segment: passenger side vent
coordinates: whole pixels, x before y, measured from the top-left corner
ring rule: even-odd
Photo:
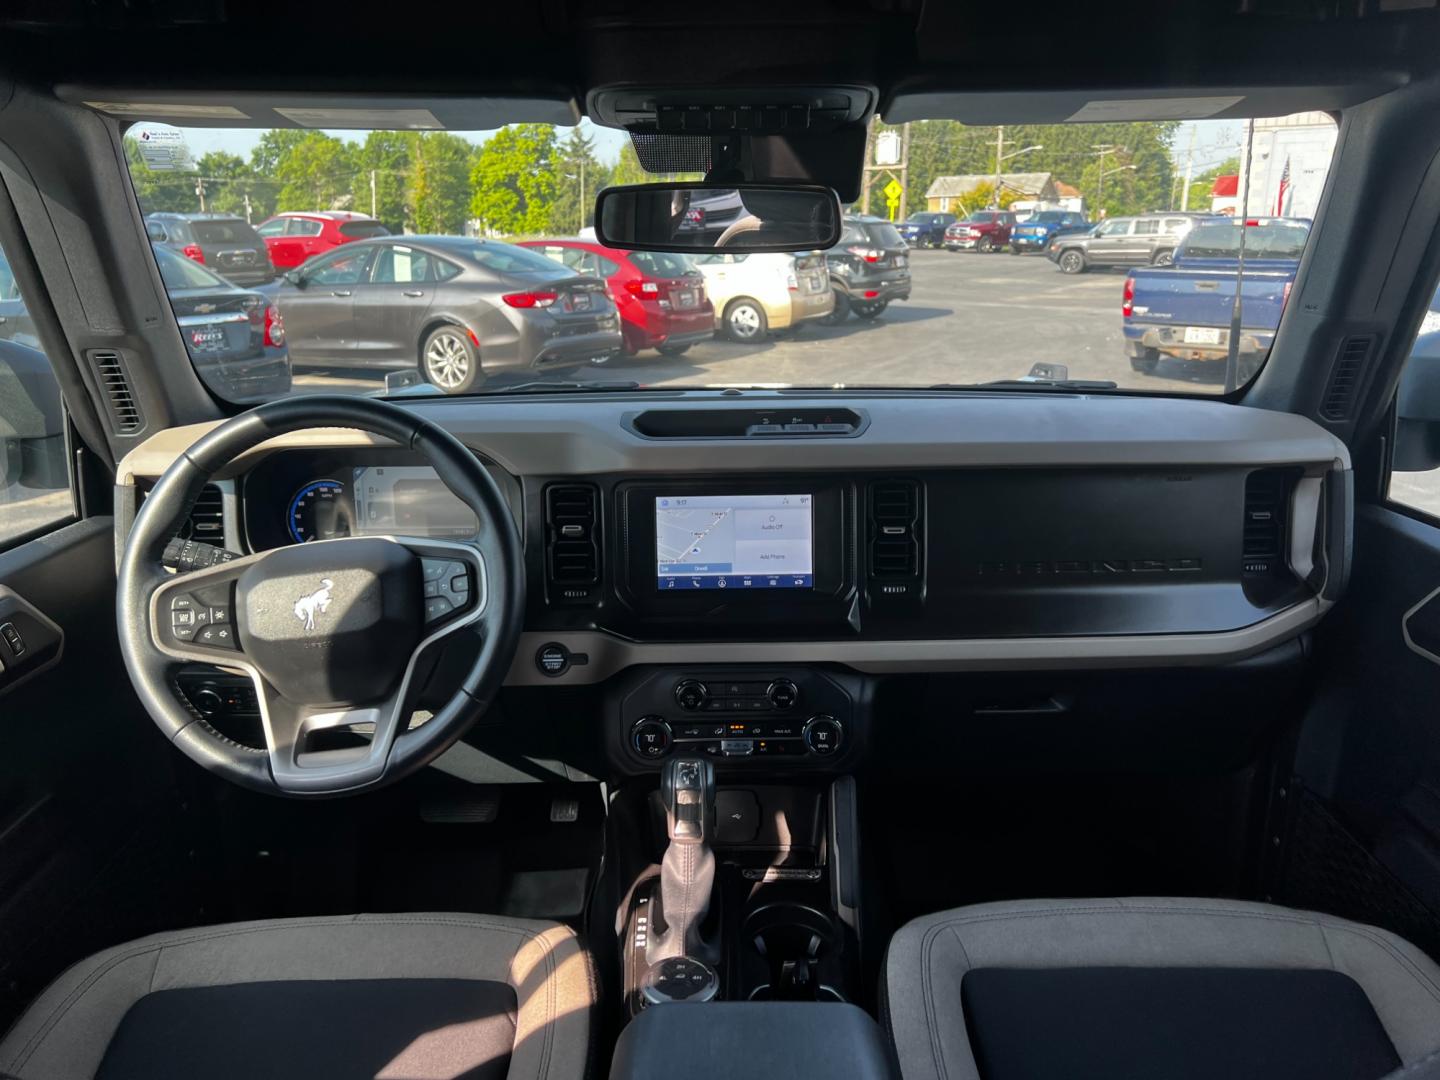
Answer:
[[[1246,480],[1242,550],[1242,571],[1245,576],[1269,575],[1284,565],[1285,523],[1289,477],[1285,470],[1270,469],[1251,472]]]
[[[871,591],[872,598],[891,596],[918,596],[922,561],[920,490],[916,481],[874,481],[869,485],[868,573],[875,586]]]
[[[1371,334],[1347,337],[1340,346],[1320,408],[1320,414],[1324,419],[1334,422],[1349,420],[1354,412],[1375,340]]]
[[[201,491],[186,520],[177,534],[180,539],[198,541],[221,547],[225,546],[223,514],[223,496],[220,488],[213,484],[207,484]]]
[[[545,492],[547,581],[550,602],[568,604],[588,604],[597,602],[600,574],[598,491],[593,485],[551,485]]]
[[[116,434],[129,435],[138,432],[144,425],[143,417],[131,391],[127,368],[120,353],[113,350],[91,350],[88,354],[97,383],[107,405],[112,425]]]

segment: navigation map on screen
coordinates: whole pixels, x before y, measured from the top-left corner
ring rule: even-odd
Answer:
[[[660,590],[699,589],[812,588],[814,567],[812,496],[808,494],[758,495],[656,497],[656,577]]]

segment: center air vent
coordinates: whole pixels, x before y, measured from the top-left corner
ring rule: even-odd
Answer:
[[[917,595],[922,562],[920,490],[916,481],[874,481],[869,485],[868,576],[874,584],[871,590],[872,597]]]
[[[112,350],[91,350],[88,354],[99,389],[106,403],[112,425],[116,434],[127,435],[136,433],[143,427],[144,421],[138,404],[134,398],[124,360],[119,352]]]
[[[592,484],[550,485],[545,493],[547,581],[549,598],[552,603],[584,604],[597,602],[600,576],[600,550],[598,532],[598,491]]]
[[[1250,472],[1246,482],[1242,548],[1242,569],[1245,576],[1271,575],[1284,566],[1285,523],[1289,476],[1286,470],[1269,469]]]

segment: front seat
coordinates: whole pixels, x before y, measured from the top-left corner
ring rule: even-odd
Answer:
[[[368,1080],[579,1080],[586,1072],[595,997],[588,958],[570,929],[551,923],[464,914],[395,914],[311,918],[232,924],[159,934],[102,952],[73,966],[43,993],[0,1043],[0,1072],[24,1080],[222,1080],[364,1078]]]
[[[1440,968],[1415,947],[1386,931],[1336,918],[1261,904],[1209,900],[1142,898],[1013,902],[979,905],[924,917],[908,924],[892,940],[884,968],[886,1017],[904,1080],[1030,1080],[1043,1077],[1090,1080],[1142,1077],[1152,1080],[1374,1080],[1440,1050]]]

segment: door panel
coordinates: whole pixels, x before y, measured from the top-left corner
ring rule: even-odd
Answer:
[[[285,322],[288,348],[292,359],[302,358],[318,361],[338,361],[353,357],[355,344],[354,301],[357,289],[366,278],[373,250],[367,248],[352,252],[337,252],[320,259],[302,271],[304,285],[287,288],[279,297],[279,306]]]
[[[426,315],[433,301],[435,285],[430,269],[431,258],[427,253],[399,245],[379,249],[368,282],[356,286],[353,307],[356,357],[403,362],[417,362],[420,336]]]
[[[1296,906],[1321,909],[1386,927],[1440,956],[1440,709],[1440,663],[1422,653],[1440,620],[1440,609],[1419,612],[1408,621],[1417,642],[1407,641],[1406,618],[1440,587],[1440,527],[1382,506],[1366,506],[1356,513],[1353,575],[1347,592],[1316,632],[1316,670],[1323,674],[1299,735],[1293,775],[1279,778],[1275,834],[1279,840],[1275,887],[1277,898]]]
[[[68,964],[97,950],[153,931],[197,921],[198,907],[186,868],[195,849],[175,790],[175,753],[140,708],[120,661],[114,619],[115,584],[111,518],[91,518],[0,554],[0,586],[20,597],[64,632],[64,649],[57,663],[0,696],[0,1029],[6,1027],[25,1003]]]

